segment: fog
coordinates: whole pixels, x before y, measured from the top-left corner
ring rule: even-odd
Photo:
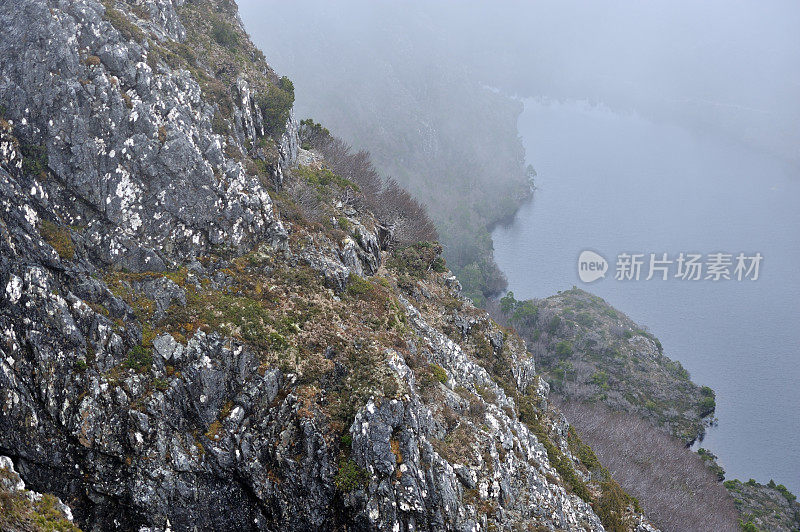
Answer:
[[[282,2],[247,0],[240,2],[245,23],[276,68],[298,80],[298,110],[319,115],[330,101],[318,92],[346,91],[349,83],[379,84],[411,66],[420,77],[410,80],[421,87],[434,78],[466,73],[469,78],[517,95],[596,100],[618,109],[633,109],[655,118],[674,120],[693,127],[710,129],[800,163],[800,3],[793,1],[611,1],[597,2],[568,0],[468,2],[459,1],[337,2],[313,1]]]

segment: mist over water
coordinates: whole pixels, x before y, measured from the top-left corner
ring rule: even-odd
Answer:
[[[521,209],[512,225],[494,230],[495,256],[517,298],[545,297],[576,285],[598,295],[650,329],[663,343],[666,355],[681,362],[690,372],[693,380],[716,390],[718,426],[711,429],[702,445],[717,453],[730,478],[756,479],[765,483],[771,478],[797,492],[800,488],[800,342],[797,331],[800,324],[800,242],[796,236],[800,223],[800,183],[792,167],[749,148],[662,123],[655,123],[634,114],[622,114],[584,102],[560,102],[528,99],[518,125],[530,160],[535,162],[538,174],[535,200]],[[762,254],[764,258],[758,281],[645,281],[647,266],[640,281],[615,281],[614,269],[618,253],[669,253],[672,258],[680,252]],[[610,262],[607,277],[588,285],[579,282],[576,257],[585,249],[596,250]]]

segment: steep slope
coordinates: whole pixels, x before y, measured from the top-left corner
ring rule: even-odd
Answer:
[[[695,384],[681,364],[665,356],[660,341],[642,327],[598,297],[576,288],[540,300],[517,301],[511,292],[492,308],[498,319],[516,328],[528,342],[531,350],[536,356],[543,376],[563,400],[603,403],[615,410],[637,415],[649,420],[688,444],[704,437],[706,427],[714,420],[715,400],[714,390]]]
[[[453,54],[453,40],[441,34],[450,26],[432,15],[426,3],[415,3],[412,8],[401,2],[332,2],[316,0],[289,3],[259,0],[241,2],[244,18],[257,44],[269,51],[270,59],[298,83],[298,113],[324,123],[351,144],[369,151],[381,172],[395,178],[429,207],[440,234],[448,263],[461,282],[464,290],[476,302],[503,292],[506,278],[494,263],[490,226],[511,217],[531,193],[532,168],[526,168],[525,155],[516,124],[523,104],[491,89],[493,80]],[[457,19],[466,6],[461,6],[445,17]]]
[[[748,532],[765,531],[783,532],[800,529],[800,506],[795,495],[788,491],[786,487],[771,480],[766,486],[751,479],[746,482],[735,480],[726,481],[725,486],[733,496],[737,508],[742,515],[742,529]]]
[[[370,190],[357,176],[334,175],[319,154],[299,149],[291,81],[277,77],[244,34],[233,1],[8,0],[0,6],[0,100],[3,104],[0,133],[0,448],[31,488],[60,496],[85,530],[166,530],[389,529],[477,530],[506,528],[652,530],[637,508],[546,399],[546,390],[522,341],[459,296],[457,281],[447,272],[436,243],[403,244],[390,234],[398,223],[419,223],[403,211],[389,225],[365,208],[369,194],[403,198],[399,191]]]

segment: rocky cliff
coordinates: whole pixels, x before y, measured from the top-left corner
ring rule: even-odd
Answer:
[[[299,149],[297,127],[291,115],[292,83],[274,73],[243,32],[234,3],[226,0],[5,0],[0,7],[0,103],[0,451],[31,489],[57,495],[78,526],[88,530],[276,530],[280,529],[485,530],[518,527],[536,530],[652,530],[637,508],[546,399],[547,390],[521,340],[463,299],[432,242],[389,247],[384,223],[365,207],[364,196],[373,193],[346,176],[332,174],[321,155]],[[25,505],[23,499],[0,497],[0,514]],[[26,530],[27,520],[3,525]]]

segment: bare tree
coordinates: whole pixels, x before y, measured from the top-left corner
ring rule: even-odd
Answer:
[[[637,498],[646,515],[664,532],[705,531],[733,532],[739,530],[738,521],[739,515],[729,494],[716,475],[709,470],[698,455],[685,447],[681,441],[663,432],[638,416],[615,412],[599,404],[589,404],[578,402],[566,402],[558,405],[584,442],[590,445],[601,462],[628,493]]]
[[[421,241],[438,241],[438,234],[424,206],[415,199],[392,178],[383,180],[372,163],[368,152],[364,151],[353,153],[351,147],[339,138],[329,136],[315,138],[315,148],[319,150],[334,173],[356,184],[360,192],[364,204],[376,217],[379,223],[388,233],[387,244],[396,246],[409,244]]]

